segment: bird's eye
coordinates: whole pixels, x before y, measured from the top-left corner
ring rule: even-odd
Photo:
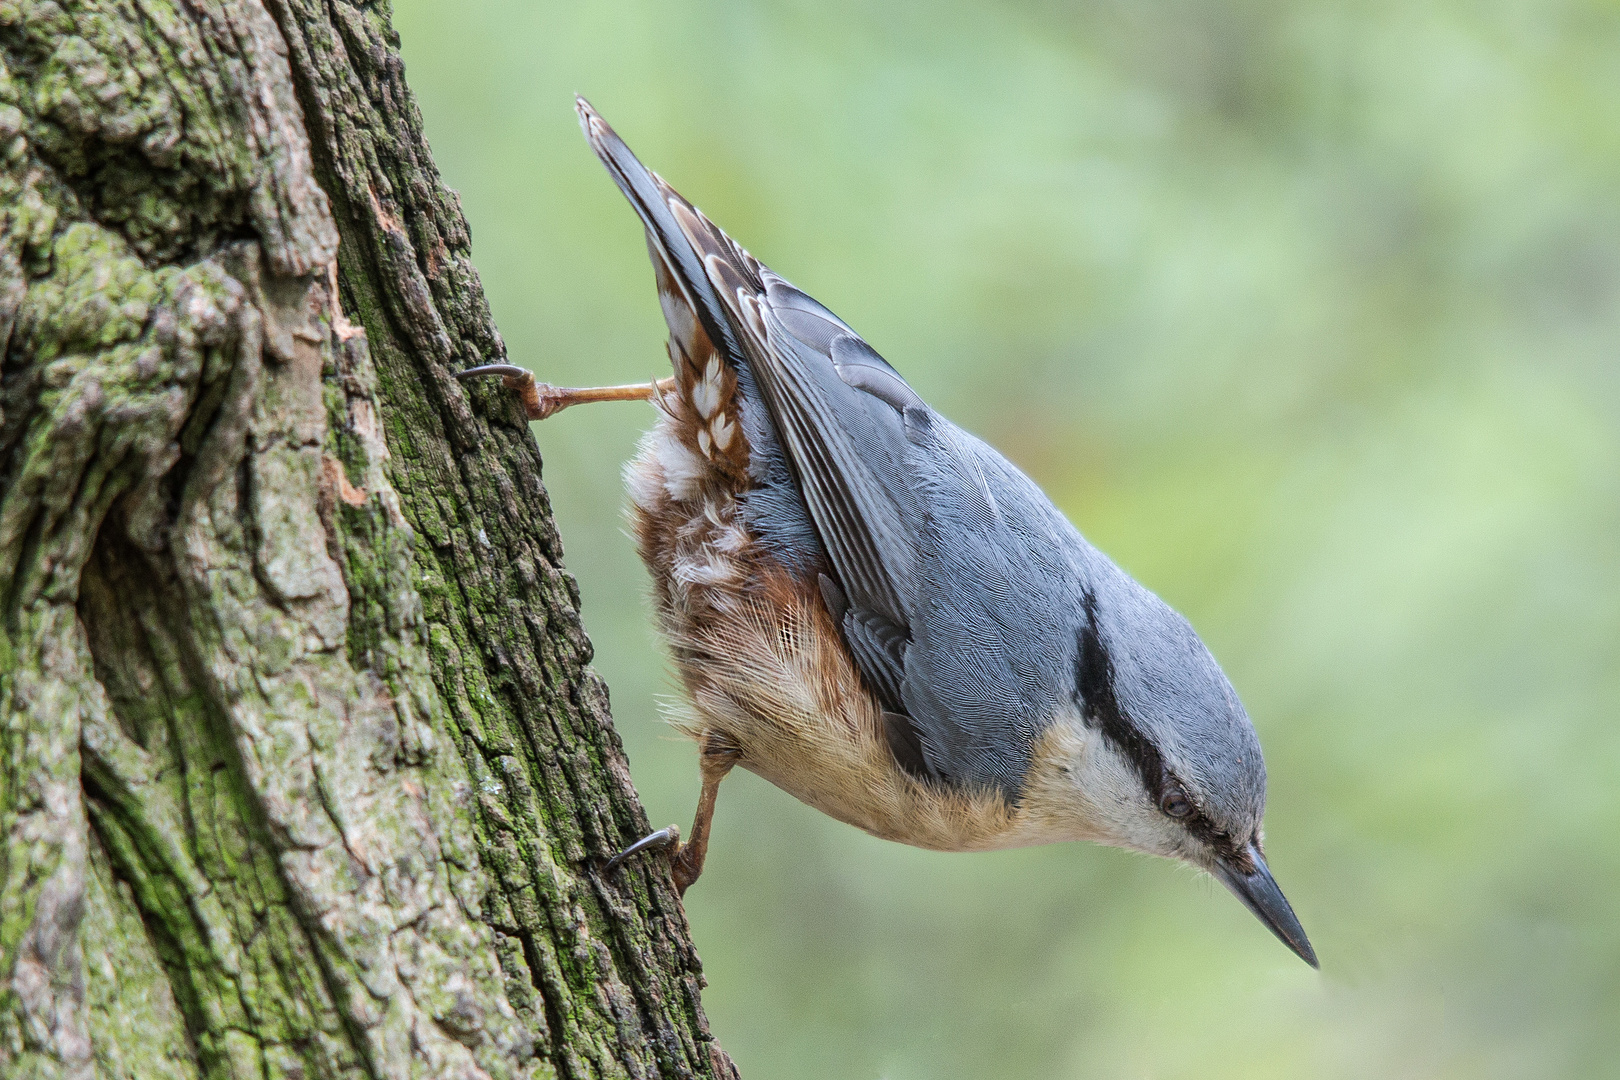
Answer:
[[[1167,815],[1178,819],[1187,817],[1193,811],[1193,806],[1189,798],[1179,786],[1171,785],[1163,794],[1160,801],[1161,808]]]

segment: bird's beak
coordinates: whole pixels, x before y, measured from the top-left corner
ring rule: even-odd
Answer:
[[[1214,864],[1214,872],[1248,909],[1296,954],[1313,968],[1319,967],[1316,956],[1301,925],[1268,868],[1257,846],[1251,843],[1243,854],[1252,866],[1246,869],[1236,860],[1217,857]]]

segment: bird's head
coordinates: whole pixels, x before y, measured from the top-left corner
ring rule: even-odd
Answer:
[[[1077,633],[1072,713],[1065,708],[1060,769],[1055,770],[1062,798],[1073,810],[1077,835],[1098,842],[1185,861],[1221,880],[1276,936],[1313,967],[1318,963],[1306,935],[1263,858],[1261,828],[1266,796],[1266,770],[1256,733],[1231,684],[1185,619],[1110,563],[1084,596],[1084,618]]]

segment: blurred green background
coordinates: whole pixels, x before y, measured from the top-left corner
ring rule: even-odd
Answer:
[[[1271,863],[1324,959],[1320,976],[1296,960],[1216,884],[1170,865],[1084,845],[983,855],[928,854],[864,837],[740,772],[724,786],[707,873],[687,899],[716,1032],[748,1078],[1577,1077],[1620,1073],[1620,269],[1620,10],[1614,3],[1182,2],[655,2],[441,4],[396,0],[395,18],[437,163],[471,219],[475,258],[512,357],[560,384],[635,381],[667,373],[661,319],[637,221],[578,135],[570,94],[583,91],[647,161],[756,254],[858,327],[932,404],[989,439],[1038,480],[1095,543],[1192,619],[1244,697],[1268,752]],[[635,404],[574,409],[536,428],[549,485],[637,783],[655,823],[689,822],[698,786],[693,749],[662,726],[659,702],[675,692],[644,603],[645,577],[622,530],[619,470],[651,412]]]

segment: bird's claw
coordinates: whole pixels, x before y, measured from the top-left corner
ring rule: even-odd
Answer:
[[[526,378],[532,380],[532,373],[521,367],[510,364],[499,363],[482,365],[460,370],[455,373],[456,377],[461,379],[489,375],[499,375],[505,378],[521,380]]]
[[[504,385],[518,394],[528,418],[542,421],[573,402],[571,392],[535,380],[533,373],[524,368],[510,364],[487,364],[461,370],[455,373],[458,379],[496,375],[500,376]]]
[[[646,835],[631,844],[610,859],[604,866],[604,873],[614,873],[631,857],[650,850],[665,851],[678,851],[680,847],[680,830],[675,824]]]

